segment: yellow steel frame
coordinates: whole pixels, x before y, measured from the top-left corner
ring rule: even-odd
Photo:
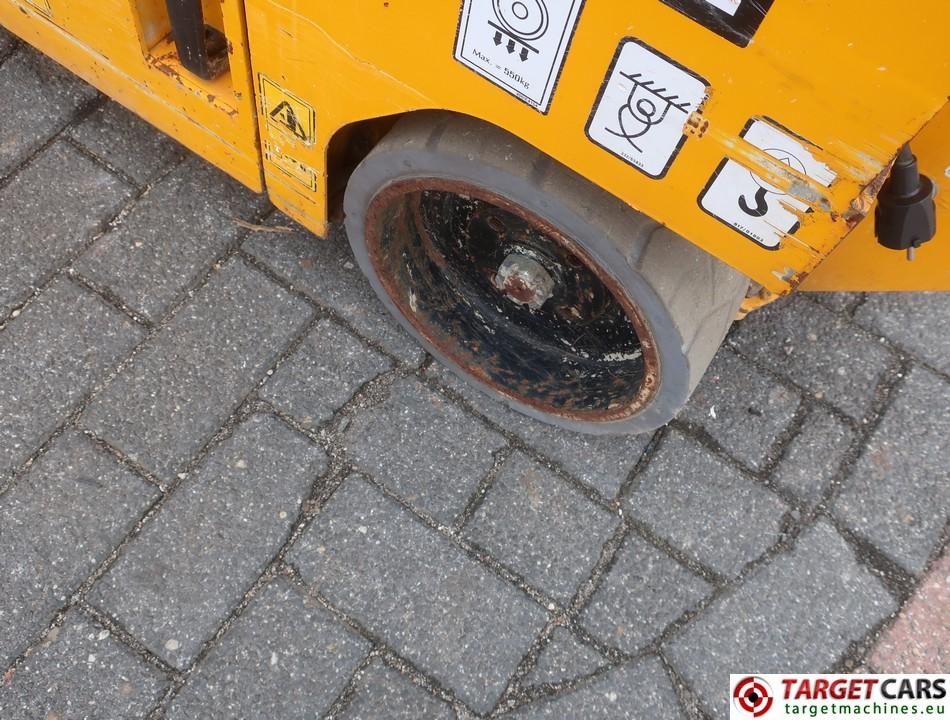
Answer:
[[[506,129],[748,275],[773,294],[800,288],[814,290],[950,290],[950,204],[944,192],[937,201],[941,236],[920,251],[914,264],[874,243],[872,222],[864,221],[898,148],[911,138],[924,170],[940,185],[950,185],[950,57],[945,38],[950,12],[945,0],[915,0],[912,10],[891,0],[776,0],[751,43],[742,48],[659,0],[585,0],[549,111],[541,113],[453,59],[462,0],[224,0],[206,3],[208,17],[227,34],[231,48],[231,73],[211,84],[194,79],[177,64],[158,0],[0,0],[1,23],[255,190],[266,190],[276,205],[320,235],[327,227],[330,189],[341,182],[340,152],[357,128],[371,136],[400,114],[431,109],[465,113]],[[708,100],[690,119],[683,147],[662,180],[647,176],[590,141],[584,131],[619,43],[632,36],[709,81]],[[764,249],[702,210],[696,200],[727,157],[809,207],[777,249]],[[743,139],[742,130],[755,118],[766,118],[808,140],[813,156],[837,175],[828,188]]]

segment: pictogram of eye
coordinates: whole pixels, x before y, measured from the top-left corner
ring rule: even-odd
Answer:
[[[494,10],[499,22],[514,36],[521,40],[530,41],[540,39],[548,31],[550,24],[550,13],[546,4],[546,0],[493,0]]]

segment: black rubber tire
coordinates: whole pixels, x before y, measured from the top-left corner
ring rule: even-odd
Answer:
[[[647,432],[666,424],[682,409],[720,346],[747,291],[749,279],[706,252],[505,131],[461,115],[428,112],[407,116],[372,150],[351,176],[345,194],[346,230],[356,258],[377,294],[406,330],[459,376],[525,415],[571,430],[594,434],[625,434]],[[651,332],[658,356],[659,378],[653,396],[639,411],[620,420],[589,422],[541,412],[479,382],[428,342],[400,312],[374,272],[366,242],[367,211],[376,195],[394,182],[422,177],[456,180],[480,186],[529,210],[575,241],[622,286]]]

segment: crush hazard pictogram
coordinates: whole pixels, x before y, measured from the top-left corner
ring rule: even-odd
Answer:
[[[564,66],[583,5],[582,0],[464,0],[455,51],[456,60],[544,114],[549,110],[561,70]]]
[[[295,139],[308,145],[314,143],[316,127],[316,114],[314,108],[270,79],[262,74],[260,78],[260,92],[262,113],[269,127],[277,129]]]

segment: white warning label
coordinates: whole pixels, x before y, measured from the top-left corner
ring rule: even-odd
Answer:
[[[721,164],[699,199],[700,206],[708,213],[767,249],[778,249],[784,236],[796,233],[800,226],[800,214],[812,211],[807,204],[789,195],[733,160],[727,159]],[[826,165],[815,159],[806,141],[766,121],[757,119],[750,122],[742,135],[745,140],[801,174],[809,177],[827,187],[836,179],[836,174]]]
[[[684,129],[691,114],[702,106],[707,94],[708,84],[703,79],[664,55],[635,39],[626,39],[621,45],[596,103],[587,128],[587,136],[594,142],[653,178],[663,178],[686,139]]]
[[[464,0],[455,52],[456,59],[543,113],[547,112],[577,24],[583,0]]]
[[[708,3],[732,16],[735,16],[739,9],[741,4],[741,0],[707,0]]]

